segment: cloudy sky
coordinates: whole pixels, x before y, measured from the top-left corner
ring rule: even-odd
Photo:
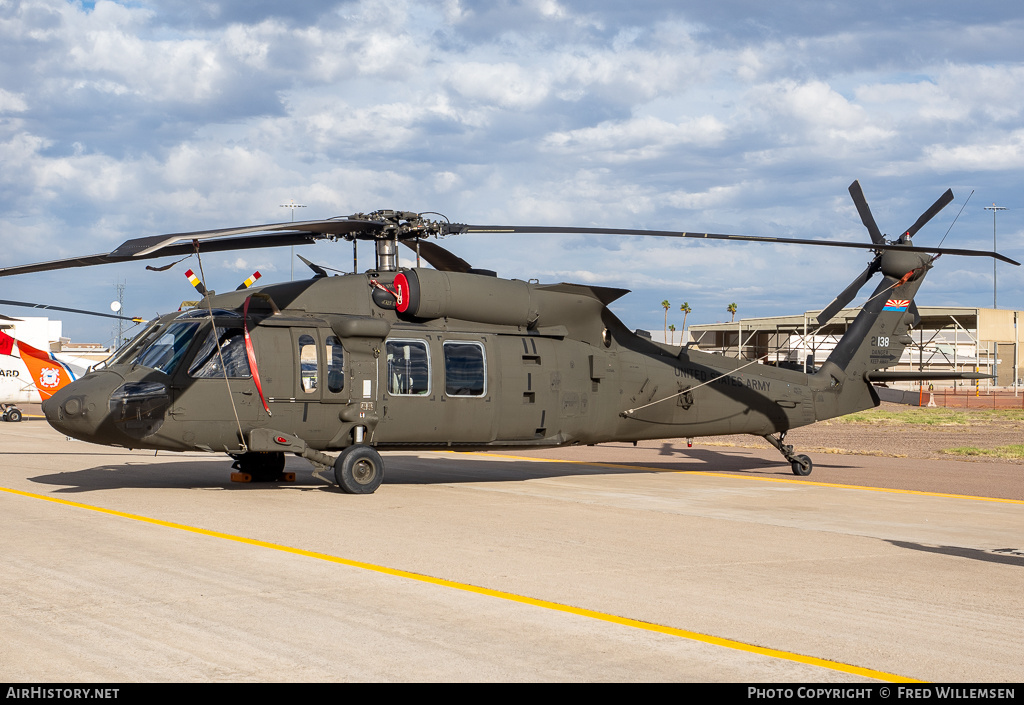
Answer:
[[[898,235],[948,187],[957,199],[916,236],[919,244],[938,244],[966,202],[945,246],[992,249],[992,203],[1009,208],[998,215],[999,251],[1024,261],[1024,49],[1024,6],[1002,2],[677,2],[604,0],[271,2],[266,0],[0,1],[0,266],[110,251],[128,237],[289,220],[288,202],[303,204],[296,217],[309,220],[385,208],[441,212],[456,222],[609,226],[868,241],[846,189],[859,178],[882,231]],[[622,286],[634,291],[614,307],[628,325],[661,331],[663,298],[673,305],[671,321],[681,328],[680,303],[690,303],[692,323],[728,320],[727,305],[735,301],[742,317],[797,313],[825,305],[866,265],[869,253],[827,248],[553,236],[522,237],[468,236],[444,243],[462,257],[501,276]],[[1,297],[105,310],[123,282],[127,312],[149,317],[195,296],[182,274],[191,261],[159,274],[138,265],[113,265],[4,279]],[[922,305],[992,306],[992,260],[945,257],[940,260],[918,299]],[[202,261],[211,288],[228,291],[258,268],[268,282],[291,277],[288,249],[205,256]],[[1022,271],[999,265],[999,306],[1024,308]],[[79,341],[110,342],[109,324],[68,315],[64,332]],[[351,267],[350,245],[322,243],[296,251],[327,266]]]

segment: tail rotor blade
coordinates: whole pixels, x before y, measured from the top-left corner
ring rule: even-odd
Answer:
[[[912,327],[916,328],[920,325],[921,316],[915,301],[911,301],[908,311],[912,315],[913,319]]]
[[[905,231],[905,235],[912,238],[919,230],[947,205],[955,199],[952,190],[948,189],[932,206],[927,209],[909,229]]]
[[[857,295],[859,291],[870,279],[878,269],[880,258],[877,258],[860,274],[827,306],[822,311],[816,319],[819,326],[823,325],[832,319],[835,315],[849,304]]]
[[[876,223],[871,212],[858,180],[856,180],[849,186],[849,191],[864,225],[867,229],[874,244],[881,244],[885,241]]]

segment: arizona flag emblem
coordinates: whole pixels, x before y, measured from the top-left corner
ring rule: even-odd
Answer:
[[[882,311],[905,312],[910,304],[910,300],[906,300],[888,299]]]

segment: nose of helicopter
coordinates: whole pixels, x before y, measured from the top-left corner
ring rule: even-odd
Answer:
[[[67,385],[42,403],[42,410],[48,422],[52,427],[68,436],[82,440],[94,441],[109,414],[108,403],[111,393],[125,381],[121,375],[108,371],[101,371],[89,375]]]

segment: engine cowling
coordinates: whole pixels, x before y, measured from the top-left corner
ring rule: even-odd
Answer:
[[[471,273],[447,272],[429,269],[410,269],[399,272],[395,277],[394,286],[397,293],[396,309],[403,317],[426,319],[449,318],[497,325],[532,326],[538,319],[539,311],[531,289],[525,281],[505,280]]]

